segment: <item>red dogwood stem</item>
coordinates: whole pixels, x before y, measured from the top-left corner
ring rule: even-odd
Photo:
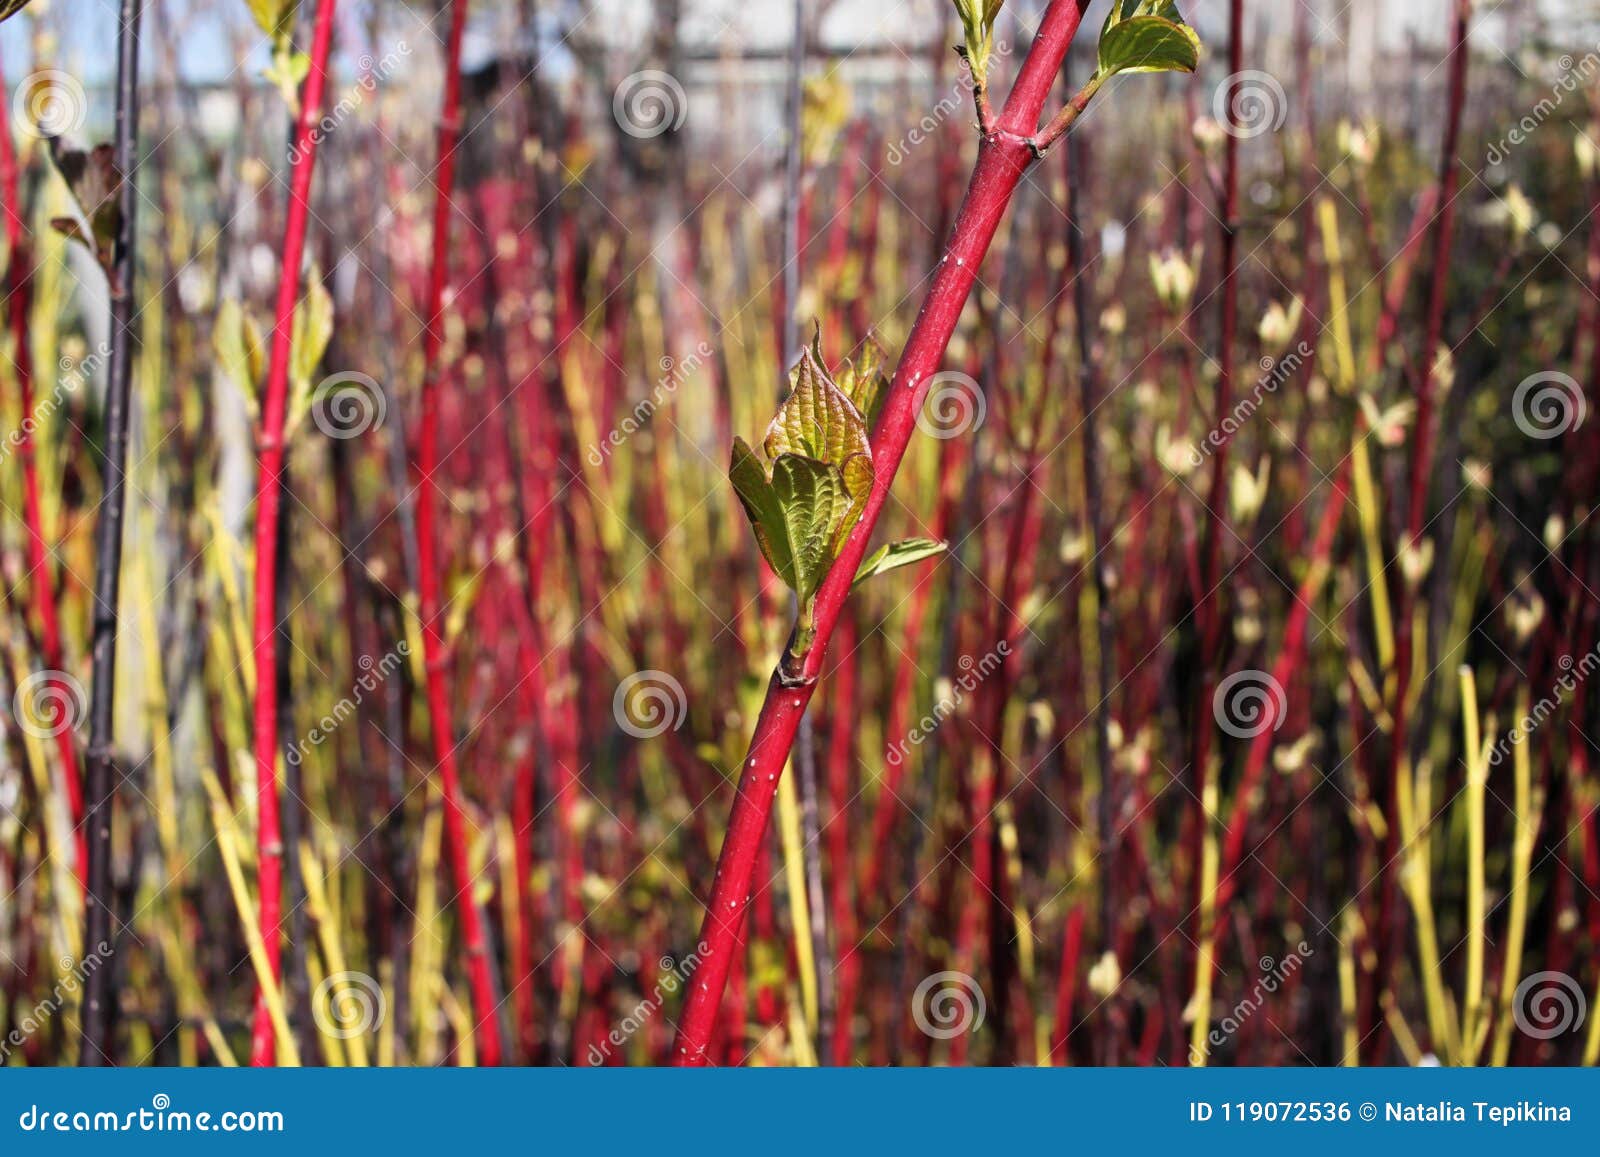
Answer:
[[[5,231],[10,255],[6,281],[13,345],[13,359],[22,417],[16,438],[17,455],[22,466],[24,486],[23,516],[28,539],[28,564],[32,602],[40,629],[40,651],[54,703],[71,701],[61,677],[65,664],[50,555],[44,530],[33,436],[33,372],[29,328],[32,299],[32,252],[22,215],[17,155],[9,129],[0,129],[0,194],[5,200]],[[81,888],[86,882],[87,845],[83,825],[83,788],[72,719],[51,721],[64,724],[56,733],[63,785],[76,842],[75,874]],[[0,91],[5,91],[4,79],[0,76]]]
[[[417,494],[419,597],[426,675],[426,690],[442,797],[446,837],[467,959],[466,964],[474,1013],[478,1059],[487,1066],[501,1063],[501,1043],[483,921],[473,896],[472,876],[446,673],[449,663],[449,647],[445,637],[438,544],[439,384],[443,299],[449,259],[449,231],[457,145],[460,132],[460,55],[468,3],[453,0],[445,60],[445,86],[437,142],[431,267],[429,271],[423,340],[424,364],[416,467],[419,476]]]
[[[253,654],[256,686],[254,718],[258,822],[259,926],[270,974],[276,980],[280,974],[280,926],[283,847],[279,816],[277,761],[279,757],[277,662],[278,624],[277,556],[285,455],[284,436],[295,311],[300,293],[300,271],[309,217],[309,195],[318,138],[316,127],[322,103],[337,0],[318,0],[308,72],[296,125],[280,278],[267,381],[262,399],[255,549]],[[276,1040],[266,1001],[258,991],[252,1034],[251,1064],[261,1066],[276,1063]]]
[[[826,648],[914,430],[915,421],[962,312],[982,262],[1021,179],[1036,158],[1031,141],[1057,73],[1080,24],[1088,0],[1052,0],[997,124],[982,141],[965,197],[931,285],[903,351],[871,441],[876,476],[864,512],[815,598],[813,643],[802,660],[784,659],[773,673],[741,774],[700,938],[704,948],[686,1000],[673,1057],[675,1065],[703,1065],[750,896],[752,872],[778,783],[820,671]]]

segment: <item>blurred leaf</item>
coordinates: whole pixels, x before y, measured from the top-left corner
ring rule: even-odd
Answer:
[[[272,61],[262,72],[263,79],[277,87],[287,103],[292,107],[297,104],[299,87],[309,73],[310,67],[310,57],[306,53],[285,49],[275,52]]]
[[[292,35],[294,21],[299,0],[246,0],[258,28],[276,42],[284,41]]]
[[[851,103],[849,86],[834,73],[807,78],[804,84],[802,107],[802,151],[814,167],[824,165],[832,155],[839,135],[849,116]]]
[[[459,578],[448,595],[446,619],[443,631],[445,641],[448,646],[461,637],[469,615],[482,589],[484,578],[490,568],[475,568],[469,573]]]
[[[334,308],[331,296],[325,288],[318,268],[313,264],[307,279],[308,288],[295,313],[290,369],[291,388],[290,401],[285,427],[285,437],[291,436],[310,408],[313,401],[314,378],[331,339],[334,327]]]
[[[947,548],[945,543],[925,538],[914,538],[886,544],[880,547],[863,562],[853,582],[853,589],[874,575],[886,573],[916,563],[943,553]]]
[[[265,371],[266,353],[260,333],[252,318],[236,299],[228,298],[221,304],[213,329],[213,346],[224,371],[244,396],[253,420],[258,416],[258,394]]]
[[[55,219],[51,224],[61,233],[88,246],[110,278],[113,270],[113,251],[121,220],[120,196],[122,175],[115,162],[113,147],[108,144],[97,145],[87,152],[63,145],[59,137],[49,137],[49,152],[53,165],[66,184],[82,218],[81,222],[66,218]],[[90,227],[87,235],[83,228],[83,222]]]

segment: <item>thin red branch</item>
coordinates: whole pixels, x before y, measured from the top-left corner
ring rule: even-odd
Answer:
[[[259,925],[269,972],[275,981],[280,973],[283,852],[278,796],[279,708],[276,673],[279,636],[277,559],[285,458],[283,438],[289,400],[289,376],[295,313],[300,293],[300,273],[309,219],[309,197],[318,137],[316,126],[321,110],[337,0],[318,0],[309,66],[296,125],[280,278],[267,379],[262,400],[258,455],[259,466],[255,548],[253,656],[256,681],[254,740],[257,776]],[[272,1065],[277,1055],[274,1029],[264,996],[258,993],[253,1026],[251,1064]]]
[[[446,836],[466,954],[466,967],[475,1019],[478,1059],[487,1066],[501,1063],[501,1042],[483,918],[475,902],[462,792],[457,764],[448,680],[449,648],[445,638],[438,537],[439,399],[444,287],[449,265],[449,237],[461,101],[460,55],[467,8],[466,0],[452,0],[450,29],[445,54],[445,89],[438,133],[431,264],[424,312],[422,409],[417,448],[418,502],[419,611],[423,637],[427,696],[443,805]]]

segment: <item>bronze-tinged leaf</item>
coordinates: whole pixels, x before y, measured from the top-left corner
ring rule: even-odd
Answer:
[[[108,275],[112,269],[113,250],[121,221],[120,199],[122,175],[116,163],[114,150],[110,144],[99,144],[87,152],[63,145],[59,137],[50,137],[49,152],[52,162],[66,184],[92,236],[92,242],[84,236],[81,228],[61,231],[89,245]]]
[[[780,407],[767,432],[763,447],[769,459],[775,462],[781,455],[796,454],[839,467],[854,454],[871,455],[866,420],[848,396],[833,382],[814,345],[804,350],[791,376],[791,392]]]
[[[843,465],[841,474],[850,503],[845,512],[844,519],[834,534],[833,549],[835,555],[842,548],[844,541],[861,517],[875,480],[875,471],[870,455],[858,454],[847,459]]]

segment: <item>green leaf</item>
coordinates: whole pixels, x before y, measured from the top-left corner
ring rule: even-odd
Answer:
[[[1198,66],[1201,45],[1198,35],[1184,21],[1174,0],[1121,0],[1113,6],[1103,26],[1099,43],[1097,77],[1102,80],[1120,72],[1194,72]]]
[[[325,287],[319,270],[314,263],[308,274],[307,290],[295,313],[289,372],[292,388],[285,430],[286,437],[293,433],[312,406],[316,373],[332,337],[334,326],[334,304]]]
[[[265,369],[266,354],[261,335],[253,320],[236,299],[228,298],[221,305],[213,329],[213,346],[225,373],[240,391],[254,419],[258,410],[257,395]]]
[[[333,334],[333,304],[331,296],[323,285],[318,269],[313,265],[309,274],[307,291],[296,312],[291,361],[291,374],[296,381],[309,387]]]
[[[783,510],[760,459],[742,438],[735,437],[729,474],[730,479],[752,525],[761,552],[775,573],[792,589],[796,587],[793,561]]]
[[[762,446],[771,464],[770,471],[742,438],[734,439],[729,476],[754,529],[762,554],[777,575],[796,592],[801,607],[794,652],[802,654],[809,643],[812,599],[836,561],[845,540],[860,520],[875,478],[866,421],[850,395],[829,377],[816,341],[802,355],[791,377],[792,388],[769,427]],[[871,371],[850,370],[849,387],[870,403],[879,388],[870,381],[876,375],[875,362],[862,361]]]
[[[838,538],[854,502],[841,471],[827,464],[795,455],[783,455],[773,465],[772,487],[781,508],[794,565],[793,589],[802,603],[808,603],[824,579],[836,555]]]
[[[943,553],[948,548],[945,543],[925,538],[914,538],[882,545],[863,562],[853,582],[852,589],[859,586],[868,578],[908,566]]]
[[[277,41],[285,39],[292,34],[294,19],[298,5],[298,0],[247,0],[247,4],[256,23],[262,32]]]
[[[804,351],[791,377],[791,391],[769,426],[763,445],[768,458],[775,462],[783,454],[797,454],[840,467],[852,455],[870,454],[867,421],[847,394],[832,381],[821,361],[816,342]]]
[[[770,478],[746,443],[736,437],[729,476],[753,526],[761,552],[776,573],[805,604],[815,594],[832,565],[845,538],[858,521],[874,476],[870,462],[863,456],[853,456],[841,468],[802,455],[784,454],[773,464]]]

